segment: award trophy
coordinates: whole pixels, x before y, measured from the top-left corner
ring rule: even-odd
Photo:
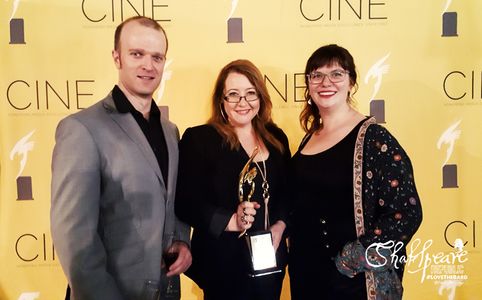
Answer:
[[[281,272],[281,271],[277,266],[276,258],[271,233],[269,230],[269,223],[267,209],[267,199],[265,199],[265,227],[263,231],[252,232],[248,234],[245,229],[238,237],[245,236],[250,253],[251,263],[251,272],[248,276],[255,277]],[[249,202],[255,190],[255,184],[254,179],[257,175],[257,171],[256,167],[250,168],[251,164],[258,153],[259,149],[256,147],[240,173],[239,178],[238,194],[240,202],[247,201]],[[269,198],[269,196],[266,189],[262,196]],[[263,189],[265,185],[267,182],[263,182]],[[247,193],[245,193],[245,188],[247,188]],[[266,167],[263,171],[266,172]]]

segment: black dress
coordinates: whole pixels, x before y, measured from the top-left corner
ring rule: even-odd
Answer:
[[[300,152],[306,143],[301,144],[299,151],[291,159],[294,196],[293,202],[294,207],[290,232],[290,244],[289,269],[292,299],[300,300],[309,299],[366,299],[365,277],[363,272],[353,278],[349,278],[338,272],[334,262],[334,258],[347,242],[357,240],[354,219],[353,182],[353,164],[354,146],[357,134],[362,122],[360,122],[349,134],[334,146],[322,152],[312,155],[305,155]]]
[[[283,280],[284,272],[250,279],[250,262],[248,248],[244,238],[238,238],[239,232],[228,232],[224,230],[238,205],[238,175],[250,157],[243,149],[231,150],[216,130],[210,124],[186,129],[180,143],[180,153],[176,200],[176,213],[179,218],[193,227],[191,247],[193,262],[186,275],[195,281],[204,292],[204,299],[258,299],[262,300],[279,299]],[[286,187],[287,168],[290,156],[287,139],[284,133],[276,127],[269,127],[270,132],[288,149],[282,154],[265,141],[267,147],[270,153],[269,158],[265,161],[270,195],[269,209],[271,225],[278,220],[287,221],[288,209]],[[277,263],[284,271],[287,261],[287,250],[286,243],[283,239],[277,251]],[[248,232],[264,229],[264,204],[257,212],[254,224]],[[260,172],[255,179],[256,188],[252,200],[263,204]]]

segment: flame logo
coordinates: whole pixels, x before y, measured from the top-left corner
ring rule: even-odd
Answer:
[[[10,22],[13,18],[18,8],[20,1],[21,0],[15,0],[13,1],[12,12],[9,20]],[[7,1],[9,0],[5,0]]]
[[[170,64],[172,63],[172,59],[168,59],[170,60],[167,60],[164,66],[163,75],[161,81],[159,90],[157,94],[156,103],[159,103],[163,96],[165,89],[166,81],[171,79],[172,75],[172,70],[169,69]]]
[[[39,298],[40,294],[40,292],[24,292],[19,296],[18,300],[34,300]]]
[[[464,245],[464,243],[462,239],[458,238],[456,240],[455,238],[454,244],[454,248],[456,251],[458,253],[462,251],[463,251]]]
[[[461,120],[460,120],[450,126],[440,137],[437,143],[437,148],[440,150],[443,144],[448,144],[448,148],[447,149],[445,162],[442,164],[444,165],[447,163],[453,152],[455,143],[455,140],[459,138],[461,133],[461,130],[457,128],[461,122]]]
[[[458,280],[446,280],[439,282],[435,282],[440,285],[438,290],[438,294],[441,296],[443,295],[443,291],[448,289],[448,293],[447,297],[448,300],[452,300],[456,298],[455,297],[456,288],[462,285],[463,283],[462,281]]]
[[[368,82],[371,78],[375,78],[376,80],[373,93],[369,100],[373,100],[375,96],[378,92],[381,86],[382,79],[383,75],[388,73],[389,67],[390,66],[386,64],[384,65],[385,60],[389,57],[390,53],[388,53],[388,54],[375,63],[369,70],[366,75],[364,80],[365,84],[368,84]]]
[[[35,129],[28,134],[22,138],[17,142],[13,148],[10,153],[10,160],[13,160],[15,155],[17,154],[22,157],[20,163],[20,169],[16,177],[17,178],[20,176],[24,169],[26,165],[29,151],[33,150],[34,146],[35,143],[32,141],[28,141],[35,131]]]
[[[442,15],[446,12],[447,12],[448,9],[452,2],[452,0],[447,0],[444,10],[442,11]]]
[[[231,10],[227,18],[228,21],[233,15],[237,7],[239,0],[231,0]]]
[[[461,286],[464,283],[460,280],[458,280],[446,279],[448,280],[438,281],[434,283],[439,284],[438,293],[441,296],[443,296],[443,293],[446,289],[448,292],[447,296],[448,300],[454,300],[455,298],[456,288]],[[464,245],[464,243],[462,239],[459,238],[455,239],[454,244],[455,253],[459,253],[463,251]],[[446,132],[450,130],[453,127],[457,127],[451,126]],[[460,122],[460,121],[456,124],[457,126]]]

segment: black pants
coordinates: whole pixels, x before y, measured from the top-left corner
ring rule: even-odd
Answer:
[[[246,279],[229,286],[221,284],[207,287],[203,290],[204,294],[204,300],[224,300],[228,299],[233,300],[279,300],[280,298],[284,274],[284,272],[253,278],[246,276]]]

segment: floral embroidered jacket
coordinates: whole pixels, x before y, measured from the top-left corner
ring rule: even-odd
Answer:
[[[362,125],[359,131],[355,145],[354,160],[354,197],[355,223],[358,240],[346,246],[341,253],[341,267],[345,261],[348,266],[358,259],[363,268],[352,265],[352,272],[364,271],[366,276],[367,294],[369,299],[401,299],[401,280],[403,272],[403,264],[397,261],[391,265],[391,257],[380,257],[392,254],[399,258],[406,255],[405,247],[417,230],[422,220],[422,211],[419,197],[416,189],[411,162],[408,156],[395,138],[389,133],[387,129],[377,124],[374,118],[369,118]],[[353,251],[355,243],[365,250],[375,243],[385,243],[390,241],[394,244],[402,242],[404,247],[397,250],[394,246],[383,255],[381,251],[374,251],[372,247],[370,252],[363,251],[363,257],[359,257],[360,251]],[[376,264],[376,260],[384,263],[386,258],[388,264],[382,268],[372,267],[383,263]],[[398,282],[397,286],[391,290],[386,285],[393,285],[394,278]],[[366,259],[373,260],[371,265]]]

